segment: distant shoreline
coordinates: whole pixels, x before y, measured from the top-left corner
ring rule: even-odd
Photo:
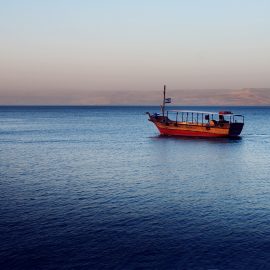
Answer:
[[[1,105],[0,103],[0,107],[157,107],[159,108],[161,106],[152,104],[147,105],[131,104],[112,104],[105,105],[107,104],[101,105],[77,105],[75,104],[71,105],[65,104],[53,105],[49,104],[49,105],[44,104],[40,105],[35,104],[19,105],[12,105],[14,104],[6,105],[7,104]],[[167,108],[184,107],[210,107],[214,108],[225,107],[230,107],[241,108],[239,107],[247,108],[258,107],[265,108],[270,107],[270,103],[269,105],[173,105]]]
[[[141,91],[137,90],[131,91],[123,91],[119,90],[113,91],[101,91],[91,90],[87,91],[77,90],[76,93],[65,93],[58,91],[53,92],[45,91],[41,94],[37,95],[34,91],[29,91],[16,95],[0,95],[1,106],[56,106],[153,106],[161,104],[162,96],[162,90],[153,90]],[[232,89],[215,89],[176,90],[167,88],[167,96],[172,98],[172,105],[179,106],[270,106],[270,88],[254,88]]]

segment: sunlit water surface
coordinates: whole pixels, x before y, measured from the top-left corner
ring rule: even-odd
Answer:
[[[149,107],[0,107],[0,247],[1,269],[228,269],[270,269],[270,171],[269,167],[270,153],[270,108],[226,108],[245,115],[245,126],[239,140],[215,139],[164,138],[159,136],[153,124],[147,121],[144,111],[154,111],[159,108]],[[194,108],[198,110],[217,110],[217,108]]]

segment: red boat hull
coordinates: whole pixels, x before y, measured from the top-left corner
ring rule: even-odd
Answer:
[[[180,122],[172,121],[166,117],[153,115],[149,114],[149,121],[153,122],[159,131],[161,135],[176,136],[202,137],[235,137],[239,136],[242,130],[244,123],[239,123],[233,122],[235,123],[227,122],[218,122],[210,121],[209,123],[187,122]]]
[[[224,134],[208,133],[210,132],[195,131],[183,130],[169,129],[157,127],[161,135],[176,136],[180,136],[197,137],[212,137],[210,138],[217,137],[228,137],[228,135]]]

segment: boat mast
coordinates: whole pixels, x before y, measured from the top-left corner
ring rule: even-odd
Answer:
[[[165,107],[166,101],[165,103],[166,97],[166,85],[164,85],[163,98],[162,112],[163,118],[165,114]]]

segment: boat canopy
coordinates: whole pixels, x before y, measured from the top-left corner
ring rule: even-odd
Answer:
[[[232,112],[228,111],[213,112],[201,111],[184,110],[183,110],[168,110],[168,112],[172,112],[179,113],[177,112],[184,113],[195,113],[200,114],[219,115],[225,115],[232,116],[233,114]]]

